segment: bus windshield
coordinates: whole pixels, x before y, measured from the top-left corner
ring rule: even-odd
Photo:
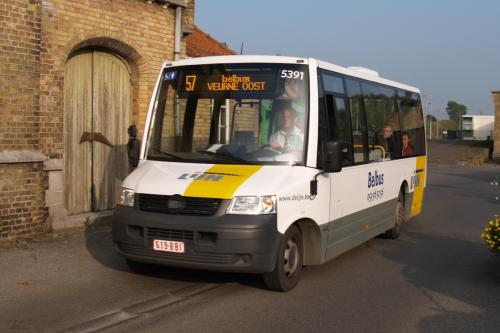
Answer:
[[[306,65],[290,64],[212,64],[167,68],[163,72],[159,88],[156,95],[147,145],[147,159],[182,162],[237,164],[304,164],[306,121],[308,117],[308,69]]]

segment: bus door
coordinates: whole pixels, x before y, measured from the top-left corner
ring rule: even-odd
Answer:
[[[347,112],[344,98],[331,95],[325,95],[327,109],[329,140],[339,141],[342,148],[342,162],[343,168],[341,172],[330,174],[331,199],[330,202],[330,222],[328,238],[328,245],[331,249],[326,252],[329,258],[334,244],[337,249],[339,244],[350,236],[355,228],[352,226],[352,222],[346,216],[346,205],[351,205],[353,200],[357,201],[359,196],[354,195],[357,191],[353,190],[359,185],[351,182],[356,181],[356,177],[352,169],[352,149],[349,119]]]
[[[340,142],[342,149],[342,172],[330,173],[330,188],[331,197],[329,211],[330,221],[329,225],[326,260],[345,251],[362,242],[364,229],[363,225],[366,224],[366,216],[362,213],[356,213],[367,208],[365,192],[366,192],[366,176],[369,166],[364,164],[355,165],[355,158],[364,160],[367,153],[365,144],[366,140],[355,137],[354,139],[361,148],[356,147],[358,153],[355,157],[355,148],[353,142],[353,130],[358,131],[357,124],[352,125],[348,102],[351,101],[344,92],[343,79],[326,73],[322,74],[324,94],[323,96],[326,122],[326,140]],[[364,117],[360,118],[356,113],[354,120],[360,124],[367,124],[363,113],[359,113]],[[339,83],[333,83],[340,79]]]

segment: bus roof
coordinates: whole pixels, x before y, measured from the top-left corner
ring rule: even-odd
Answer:
[[[360,68],[348,68],[333,64],[313,58],[306,58],[282,56],[252,55],[229,55],[227,56],[216,56],[193,58],[184,59],[170,62],[165,62],[163,67],[178,66],[201,65],[208,64],[231,63],[282,63],[297,64],[312,65],[324,69],[350,76],[398,88],[418,93],[420,93],[419,89],[405,84],[390,80],[371,74],[372,70]]]

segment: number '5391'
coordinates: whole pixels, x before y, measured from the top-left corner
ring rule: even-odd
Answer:
[[[283,70],[281,72],[281,78],[294,79],[298,79],[303,80],[304,76],[304,72],[302,71]]]

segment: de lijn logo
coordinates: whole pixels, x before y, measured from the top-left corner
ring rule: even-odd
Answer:
[[[411,181],[410,188],[411,189],[420,187],[421,180],[420,176],[421,175],[417,173],[411,177]]]
[[[384,174],[377,171],[372,172],[374,173],[370,172],[368,174],[368,188],[372,188],[384,184]]]
[[[240,177],[240,175],[234,174],[221,173],[211,172],[197,172],[190,174],[186,173],[181,175],[177,179],[195,180],[199,180],[210,181],[218,182],[221,180],[225,177]]]

